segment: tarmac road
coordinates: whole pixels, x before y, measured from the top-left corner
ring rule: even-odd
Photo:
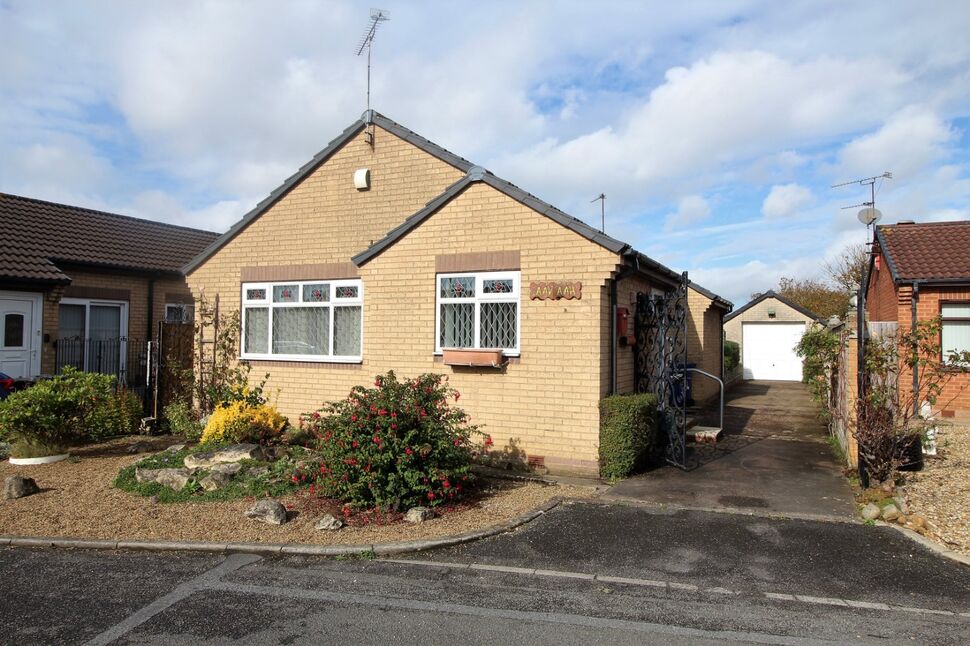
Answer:
[[[576,503],[560,507],[518,531],[466,545],[393,559],[330,559],[303,557],[13,548],[0,549],[0,642],[7,644],[323,644],[327,643],[406,644],[666,644],[745,643],[768,644],[876,643],[970,643],[970,568],[934,554],[887,527],[693,511],[665,512],[630,505]]]

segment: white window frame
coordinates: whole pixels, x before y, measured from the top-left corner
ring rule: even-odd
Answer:
[[[944,329],[948,323],[955,325],[967,324],[970,317],[958,315],[952,315],[948,317],[944,310],[949,306],[950,307],[965,309],[970,308],[970,302],[959,300],[941,302],[940,307],[941,326],[940,333],[941,357],[942,361],[955,368],[967,369],[970,368],[970,364],[959,362],[950,363],[948,360],[949,353],[954,351],[959,352],[963,351],[956,348],[948,348],[944,347],[943,342]]]
[[[480,311],[482,303],[495,302],[514,302],[516,306],[516,347],[503,349],[503,356],[516,357],[520,356],[522,307],[521,298],[521,271],[490,271],[488,272],[468,272],[438,273],[435,277],[435,355],[443,354],[440,331],[441,319],[441,308],[442,304],[459,303],[475,304],[474,325],[474,349],[481,349]],[[475,296],[470,298],[441,297],[441,279],[446,278],[469,278],[475,278]],[[484,280],[500,280],[511,279],[513,283],[512,292],[499,294],[482,294],[482,285]]]
[[[194,322],[194,303],[165,303],[164,320],[167,323],[179,323],[186,324]],[[181,321],[169,321],[169,308],[179,308],[182,312]]]
[[[128,301],[123,301],[65,297],[60,300],[60,305],[85,305],[85,333],[83,355],[83,371],[88,372],[90,368],[90,360],[89,353],[91,337],[90,320],[90,311],[92,306],[103,306],[118,307],[120,319],[119,334],[119,374],[126,374],[127,369],[128,335]],[[61,332],[58,331],[58,338]]]
[[[345,279],[337,280],[320,279],[316,280],[300,280],[242,283],[240,295],[242,305],[241,310],[240,359],[292,361],[326,363],[362,363],[364,340],[363,328],[364,316],[364,287],[361,279]],[[272,353],[273,311],[284,307],[319,307],[329,309],[328,355],[286,354]],[[360,353],[352,356],[333,356],[335,318],[334,309],[343,305],[361,308]],[[245,312],[246,308],[268,308],[268,328],[267,353],[251,353],[245,351],[246,329],[246,319]],[[303,286],[327,284],[329,288],[329,299],[325,302],[303,302]],[[296,286],[299,298],[297,301],[288,303],[273,303],[273,286],[292,285]],[[337,288],[354,285],[358,289],[356,298],[336,297]],[[265,299],[247,299],[247,292],[251,289],[265,289]]]

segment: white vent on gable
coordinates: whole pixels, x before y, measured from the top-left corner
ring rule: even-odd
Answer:
[[[353,180],[355,188],[360,191],[367,190],[370,188],[370,171],[366,168],[356,169],[353,175]]]

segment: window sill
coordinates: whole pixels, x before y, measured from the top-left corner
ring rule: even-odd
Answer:
[[[943,368],[943,372],[950,373],[960,374],[963,373],[970,373],[970,366],[962,366],[948,365]]]
[[[455,348],[445,348],[440,352],[442,361],[446,365],[461,367],[470,367],[501,368],[508,363],[508,356],[503,350],[499,349]]]
[[[281,362],[331,364],[362,364],[362,357],[318,357],[303,355],[241,355],[238,360],[245,361],[264,361]]]

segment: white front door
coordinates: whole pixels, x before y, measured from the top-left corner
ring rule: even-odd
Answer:
[[[0,292],[0,372],[16,379],[36,377],[40,372],[40,352],[42,309],[42,294],[27,292]]]
[[[805,331],[805,323],[752,323],[744,322],[742,326],[742,359],[744,379],[800,381],[802,377],[802,360],[795,352],[795,348]]]

